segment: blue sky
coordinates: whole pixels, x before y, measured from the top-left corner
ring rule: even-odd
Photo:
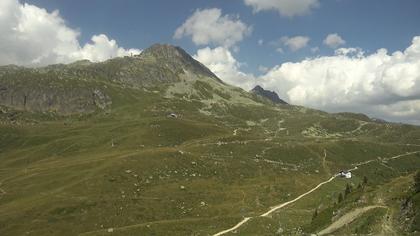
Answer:
[[[297,61],[309,56],[314,56],[309,47],[319,47],[321,55],[333,54],[333,50],[323,46],[322,41],[328,33],[337,33],[347,41],[346,46],[353,47],[359,47],[368,52],[375,51],[380,48],[386,48],[392,51],[401,50],[409,45],[413,36],[420,35],[420,1],[414,0],[322,0],[320,6],[304,16],[284,17],[274,10],[254,13],[251,7],[245,5],[242,0],[217,0],[211,1],[199,0],[155,1],[135,0],[116,1],[108,0],[91,0],[87,1],[77,0],[68,1],[32,0],[26,0],[25,2],[44,8],[50,11],[57,9],[70,27],[79,29],[81,33],[80,39],[81,43],[87,42],[92,35],[103,33],[118,41],[119,45],[129,48],[145,48],[156,42],[180,45],[193,55],[198,48],[188,37],[180,40],[173,39],[174,32],[196,9],[217,8],[221,9],[224,14],[238,14],[242,22],[253,27],[253,33],[238,43],[240,50],[234,55],[238,60],[247,64],[241,68],[247,72],[258,74],[258,66],[271,67],[285,61]],[[304,35],[310,37],[310,46],[296,52],[290,52],[286,50],[284,54],[278,54],[270,45],[258,46],[257,41],[262,38],[265,42],[276,40],[283,36],[293,36]]]

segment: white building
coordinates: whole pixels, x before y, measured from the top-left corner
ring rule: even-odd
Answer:
[[[339,176],[345,178],[349,179],[353,176],[352,175],[350,171],[340,171],[339,174]]]
[[[171,113],[167,116],[173,118],[178,118],[178,115],[175,113]]]

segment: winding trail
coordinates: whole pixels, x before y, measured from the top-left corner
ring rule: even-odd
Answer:
[[[322,186],[330,182],[335,179],[338,175],[339,174],[335,174],[329,179],[323,182],[322,182],[315,187],[304,193],[300,195],[294,199],[276,206],[272,207],[271,209],[264,213],[258,216],[252,217],[246,217],[241,221],[237,224],[231,228],[224,230],[213,235],[214,236],[219,236],[233,231],[237,229],[253,218],[262,217],[266,217],[273,213],[274,212],[291,204],[308,195],[316,190]],[[409,152],[391,157],[383,159],[384,160],[391,160],[400,158],[406,156],[418,153],[420,153],[420,151],[412,151],[414,152]],[[352,171],[358,169],[358,167],[362,166],[375,161],[379,161],[377,159],[374,159],[363,162],[354,164],[353,166],[355,166],[347,171]]]
[[[212,236],[219,236],[233,231],[237,229],[250,220],[250,219],[258,217],[266,217],[273,213],[274,212],[291,204],[295,202],[309,194],[316,190],[325,184],[329,183],[330,182],[335,179],[338,175],[334,175],[329,179],[319,184],[315,187],[308,191],[300,195],[294,199],[276,206],[272,207],[271,209],[264,213],[258,216],[254,217],[247,217],[231,228],[225,230],[215,234]]]
[[[254,217],[247,217],[245,218],[236,225],[235,226],[231,228],[220,232],[213,235],[214,236],[218,236],[228,233],[237,229],[248,221]]]
[[[268,216],[275,211],[295,202],[307,195],[313,192],[325,184],[330,182],[335,179],[338,175],[334,175],[329,179],[319,184],[318,185],[307,192],[299,196],[292,200],[281,204],[274,207],[265,213],[261,214],[260,217],[264,217]]]
[[[359,208],[358,208],[342,216],[341,217],[326,228],[320,231],[317,235],[320,235],[318,236],[329,234],[334,232],[346,225],[352,222],[369,210],[377,208],[386,208],[385,206],[377,205],[372,205],[374,206],[370,206]]]

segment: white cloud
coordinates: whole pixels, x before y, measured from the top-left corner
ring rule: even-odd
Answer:
[[[281,48],[277,48],[276,51],[277,52],[281,54],[285,53],[283,52],[285,51]]]
[[[340,36],[336,33],[332,34],[330,34],[324,39],[323,43],[329,47],[332,48],[336,48],[345,44],[346,44],[346,41]]]
[[[289,48],[290,50],[295,51],[299,50],[305,47],[306,47],[310,40],[310,38],[305,36],[301,36],[289,37],[285,36],[280,39],[280,40],[283,44]]]
[[[208,45],[210,44],[218,46],[230,47],[241,41],[252,32],[252,27],[248,26],[240,20],[238,16],[228,15],[222,15],[221,9],[213,8],[212,9],[196,10],[180,27],[176,29],[174,36],[175,39],[179,39],[186,36],[191,36],[193,42],[197,45]]]
[[[263,39],[259,39],[258,41],[258,45],[261,46],[264,44],[264,40]]]
[[[258,68],[259,71],[265,73],[266,73],[271,69],[265,66],[260,65]]]
[[[259,79],[266,88],[275,90],[284,98],[293,104],[299,104],[329,111],[348,111],[363,112],[378,117],[396,121],[405,121],[420,124],[420,36],[413,38],[412,44],[404,52],[399,51],[389,54],[386,49],[381,49],[371,55],[366,55],[359,49],[352,48],[336,50],[336,55],[308,59],[294,63],[285,63],[275,67]]]
[[[233,57],[231,52],[226,48],[222,47],[218,47],[213,49],[206,47],[198,50],[196,55],[192,56],[197,60],[206,66],[221,79],[225,82],[229,84],[238,86],[248,90],[252,89],[254,84],[254,79],[253,75],[247,74],[240,71],[241,64]]]
[[[200,49],[194,57],[208,67],[218,76],[227,83],[241,87],[248,90],[258,84],[267,89],[276,91],[281,98],[293,104],[302,105],[332,112],[348,111],[353,112],[361,112],[374,117],[395,121],[407,122],[420,125],[420,35],[413,38],[411,45],[403,51],[397,51],[389,54],[386,49],[380,49],[375,53],[367,55],[359,48],[341,48],[336,50],[334,55],[306,59],[295,63],[288,62],[274,67],[265,72],[268,68],[260,66],[259,70],[265,74],[259,77],[241,71],[241,63],[234,58],[228,49],[221,47]]]
[[[0,3],[0,64],[14,64],[32,66],[37,66],[55,63],[66,63],[81,59],[89,59],[97,61],[104,60],[114,56],[128,55],[132,52],[138,53],[140,50],[126,50],[119,47],[114,40],[110,40],[104,35],[92,36],[93,43],[81,47],[78,40],[79,35],[78,31],[67,26],[65,21],[60,15],[58,11],[51,12],[33,5],[19,3],[18,0],[2,0]]]
[[[115,40],[110,40],[104,33],[99,35],[95,35],[91,38],[92,43],[88,43],[82,48],[74,54],[74,58],[80,58],[87,59],[93,61],[102,61],[106,60],[110,58],[117,57],[133,55],[139,54],[141,51],[137,49],[132,49],[126,50],[122,48],[118,47],[118,46]]]
[[[279,14],[283,16],[290,17],[308,14],[312,9],[316,8],[320,5],[319,0],[244,0],[244,3],[248,6],[252,6],[254,13],[267,10],[276,10]]]
[[[311,50],[312,53],[316,53],[320,52],[320,51],[319,47],[312,47]]]

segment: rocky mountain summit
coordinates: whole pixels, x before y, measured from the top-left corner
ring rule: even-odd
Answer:
[[[191,72],[198,76],[206,76],[216,78],[218,79],[216,75],[212,72],[205,66],[193,58],[186,52],[181,48],[176,46],[165,44],[155,44],[143,51],[138,57],[142,61],[152,61],[158,66],[162,68],[170,69],[172,71],[181,73],[186,70]]]
[[[289,104],[280,98],[276,92],[267,90],[258,85],[252,89],[251,92],[257,95],[267,99],[271,101],[276,104],[285,104],[283,105]]]
[[[129,57],[116,58],[100,63],[93,63],[85,60],[65,65],[61,64],[38,68],[27,68],[15,66],[6,66],[0,67],[0,104],[20,110],[39,112],[53,111],[60,114],[91,113],[98,109],[104,110],[113,103],[108,90],[109,83],[114,86],[143,88],[148,87],[161,87],[171,83],[180,81],[180,75],[186,73],[194,77],[208,77],[222,83],[220,79],[202,64],[195,60],[181,48],[169,45],[155,44],[138,55]]]

